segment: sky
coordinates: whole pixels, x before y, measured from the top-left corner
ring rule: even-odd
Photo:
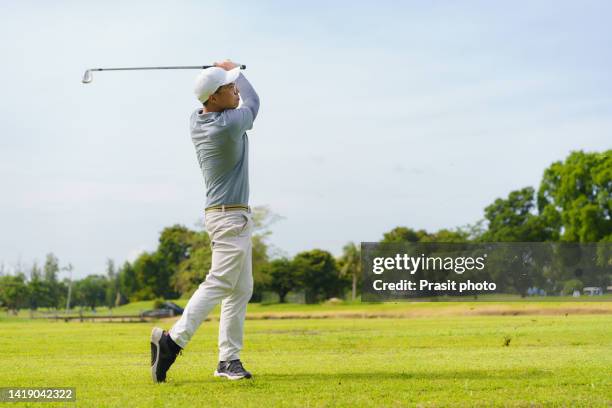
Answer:
[[[514,1],[412,1],[263,2],[63,1],[6,1],[0,18],[0,43],[4,60],[0,67],[0,263],[10,272],[19,264],[27,267],[53,251],[62,266],[72,263],[75,277],[104,272],[107,258],[119,264],[133,260],[143,251],[153,251],[162,228],[176,224],[202,229],[205,189],[188,128],[188,117],[199,105],[193,93],[194,71],[98,72],[87,86],[80,81],[86,68],[209,64],[227,58],[248,65],[245,74],[261,98],[259,115],[250,136],[250,206],[266,206],[282,218],[273,225],[269,242],[276,254],[292,255],[318,247],[339,255],[346,242],[376,241],[397,225],[433,231],[476,223],[489,203],[513,190],[538,185],[544,169],[575,150],[602,151],[612,147],[612,49],[611,2],[601,1]]]

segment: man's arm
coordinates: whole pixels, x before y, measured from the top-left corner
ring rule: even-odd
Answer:
[[[258,95],[250,83],[241,72],[236,81],[237,86],[242,100],[242,105],[236,109],[228,109],[223,112],[226,117],[226,124],[229,128],[231,133],[237,136],[242,134],[247,130],[251,129],[254,121],[257,116],[260,104]],[[224,69],[231,70],[239,65],[227,60],[220,63],[215,63],[215,65]]]
[[[241,98],[243,101],[243,106],[247,108],[251,111],[252,115],[252,120],[254,121],[257,115],[259,108],[260,103],[259,101],[259,97],[250,83],[241,72],[236,81]]]

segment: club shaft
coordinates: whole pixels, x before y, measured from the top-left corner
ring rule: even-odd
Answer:
[[[174,69],[204,69],[209,68],[214,66],[212,65],[201,65],[197,66],[178,66],[144,67],[137,67],[115,68],[93,68],[89,71],[115,71],[138,70],[151,70]],[[242,69],[246,69],[246,65],[241,65],[240,68]]]

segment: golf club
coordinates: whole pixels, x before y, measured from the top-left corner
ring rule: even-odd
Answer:
[[[84,74],[82,79],[82,83],[87,84],[92,82],[93,78],[92,71],[116,71],[139,70],[153,70],[176,69],[204,69],[213,67],[215,65],[201,65],[199,66],[176,66],[154,67],[139,67],[117,68],[95,68],[87,69]],[[240,65],[240,69],[245,70],[247,65]]]

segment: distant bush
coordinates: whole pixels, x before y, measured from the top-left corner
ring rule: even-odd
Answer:
[[[156,298],[153,303],[153,309],[160,309],[163,307],[163,303],[166,301],[162,298]]]
[[[563,294],[568,295],[572,295],[575,290],[577,290],[582,291],[582,290],[584,286],[582,282],[583,281],[581,281],[577,279],[573,279],[565,281],[563,289]]]

